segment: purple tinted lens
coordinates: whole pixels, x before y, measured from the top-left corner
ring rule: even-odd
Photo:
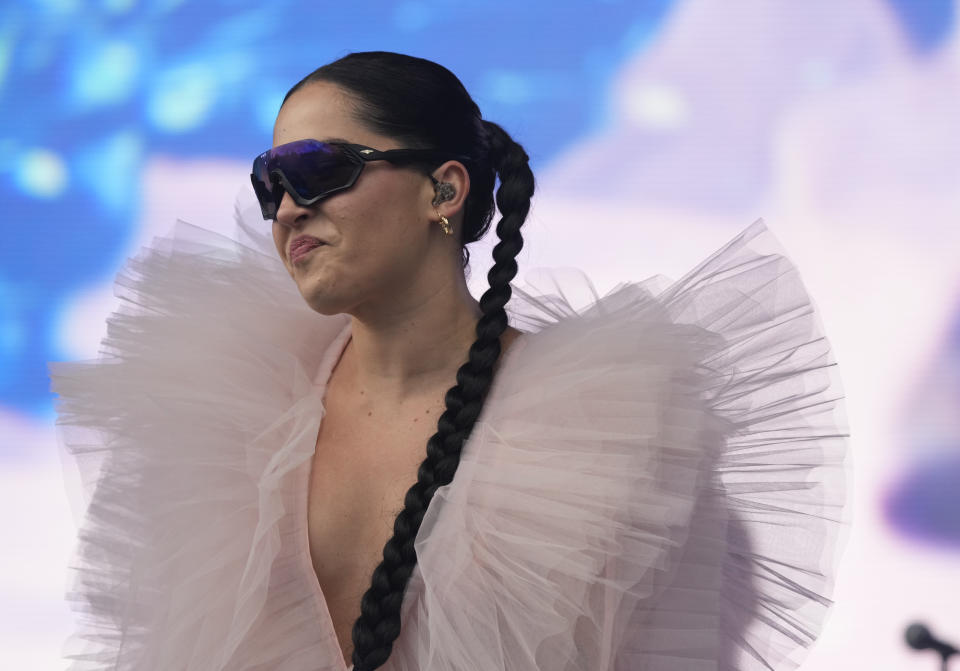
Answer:
[[[279,203],[279,198],[274,197],[275,190],[272,187],[271,181],[266,169],[266,160],[269,152],[260,155],[254,160],[251,175],[251,180],[254,191],[262,210],[262,214],[265,219],[271,219],[275,216]],[[282,197],[282,191],[279,197]]]
[[[363,161],[337,145],[307,139],[280,145],[265,152],[255,159],[251,176],[254,183],[254,188],[265,218],[274,218],[285,190],[301,205],[311,204],[329,194],[352,186],[363,167]]]
[[[352,184],[362,166],[362,162],[348,154],[339,146],[311,140],[301,140],[276,147],[268,152],[269,156],[266,162],[266,173],[271,176],[275,173],[282,174],[289,186],[304,200],[314,200],[326,194],[346,187]]]
[[[254,191],[260,205],[263,217],[266,219],[271,219],[275,216],[278,205],[270,191],[268,186],[264,182],[257,178],[256,173],[251,173],[251,180]]]

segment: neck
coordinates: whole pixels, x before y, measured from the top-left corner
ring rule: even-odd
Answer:
[[[351,337],[341,359],[344,380],[352,391],[363,398],[356,399],[401,408],[405,403],[436,394],[440,388],[447,389],[456,383],[456,370],[467,361],[469,348],[476,339],[476,322],[482,313],[474,303],[475,311],[468,307],[430,326],[420,321],[401,320],[397,322],[384,324],[372,324],[353,317],[351,324]]]
[[[458,264],[447,276],[425,273],[410,286],[391,294],[386,294],[351,311],[351,337],[337,366],[346,394],[355,404],[375,406],[380,409],[402,409],[425,403],[442,403],[446,391],[457,384],[456,372],[468,360],[470,347],[476,340],[476,324],[483,314],[479,304],[470,293]],[[501,359],[506,348],[520,332],[509,326],[501,336]]]

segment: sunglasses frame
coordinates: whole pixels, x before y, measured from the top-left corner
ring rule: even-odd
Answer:
[[[251,175],[251,182],[265,220],[275,220],[283,190],[289,194],[299,206],[309,206],[335,193],[349,189],[355,184],[367,162],[383,160],[396,164],[415,162],[457,160],[465,163],[470,161],[469,157],[433,149],[395,149],[382,151],[363,145],[338,142],[325,142],[313,139],[303,139],[276,146],[257,156],[254,160]],[[295,145],[313,146],[318,149],[331,146],[339,148],[344,156],[355,166],[349,179],[345,184],[324,191],[317,195],[307,198],[298,193],[281,168],[275,167],[268,171],[267,167],[273,153],[280,149],[289,148]],[[268,187],[271,198],[268,204],[273,207],[271,213],[260,193],[265,189],[263,180],[257,177],[258,172],[265,173],[269,179]],[[428,174],[433,182],[437,183],[433,176]]]

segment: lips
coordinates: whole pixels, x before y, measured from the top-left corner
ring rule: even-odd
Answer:
[[[319,239],[312,236],[303,235],[298,237],[291,242],[289,255],[292,263],[300,257],[317,247],[326,244]]]

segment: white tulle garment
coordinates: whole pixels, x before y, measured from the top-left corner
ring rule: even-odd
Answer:
[[[677,282],[630,282],[576,310],[565,297],[594,290],[587,277],[543,269],[521,274],[555,283],[516,287],[507,308],[512,325],[526,332],[507,352],[452,482],[436,491],[415,541],[418,561],[403,600],[402,627],[384,671],[752,671],[796,668],[823,626],[846,525],[846,431],[835,361],[798,274],[762,221],[757,221]],[[63,647],[73,670],[200,671],[343,671],[347,669],[310,559],[306,520],[308,477],[330,372],[350,337],[350,317],[318,315],[306,305],[266,237],[257,239],[242,215],[237,222],[255,242],[244,243],[183,222],[128,261],[115,282],[122,307],[110,317],[98,360],[49,363],[61,444],[79,467],[84,485],[84,515],[73,560],[69,601],[78,614],[76,630]]]

